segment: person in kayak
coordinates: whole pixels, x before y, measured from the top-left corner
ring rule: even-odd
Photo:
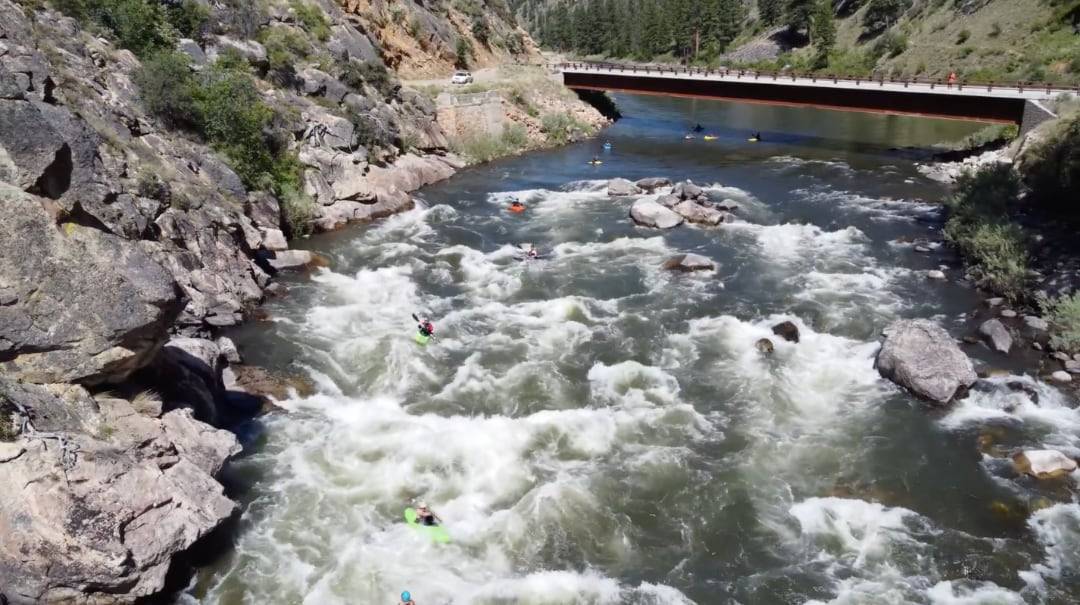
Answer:
[[[704,130],[703,126],[699,123],[693,127],[692,132],[698,133],[703,131]]]
[[[411,593],[408,591],[403,591],[401,594],[401,605],[416,605],[415,601],[411,597]]]
[[[511,203],[509,207],[510,211],[519,213],[525,211],[525,207],[519,200],[515,199]]]
[[[426,317],[422,319],[416,314],[411,315],[414,320],[418,322],[418,329],[421,335],[429,338],[433,336],[435,328],[432,322]]]
[[[434,526],[442,524],[442,520],[428,507],[426,503],[419,503],[416,509],[418,524],[426,526]]]
[[[531,246],[526,255],[527,259],[531,259],[534,260],[539,258],[539,251],[534,247],[536,246]]]
[[[751,141],[761,141],[761,136],[760,132],[756,132],[751,138]]]

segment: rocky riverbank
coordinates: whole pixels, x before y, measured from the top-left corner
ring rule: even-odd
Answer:
[[[399,87],[384,62],[383,32],[364,27],[386,7],[276,1],[255,5],[182,3],[201,23],[184,33],[170,23],[158,23],[188,74],[225,73],[231,82],[252,83],[265,125],[260,143],[297,167],[299,191],[253,181],[243,151],[175,119],[180,98],[149,103],[146,64],[163,61],[145,49],[140,34],[93,22],[94,15],[64,14],[42,4],[0,0],[0,268],[0,486],[6,495],[0,498],[0,601],[16,604],[44,602],[124,603],[161,593],[173,559],[234,515],[236,507],[215,478],[241,445],[227,427],[306,385],[242,365],[239,350],[219,332],[242,322],[265,298],[285,293],[274,274],[318,265],[312,253],[290,249],[290,237],[380,218],[413,207],[412,191],[450,176],[464,164],[452,155],[429,99]],[[410,8],[450,42],[460,18]],[[517,28],[499,21],[494,30],[510,36]],[[394,62],[404,60],[395,45]]]

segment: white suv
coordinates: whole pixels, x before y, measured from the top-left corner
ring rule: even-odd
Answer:
[[[473,83],[473,77],[471,73],[466,71],[458,71],[454,73],[451,79],[451,83],[456,84],[468,84]]]

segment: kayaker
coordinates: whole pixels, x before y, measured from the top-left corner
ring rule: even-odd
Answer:
[[[408,591],[403,591],[401,594],[401,605],[416,605],[415,601],[411,599],[411,593]]]
[[[433,526],[440,525],[443,521],[434,512],[430,510],[426,503],[419,503],[416,510],[418,524],[426,526]]]
[[[520,201],[515,199],[511,203],[509,207],[510,211],[519,213],[524,211],[525,207]]]
[[[426,317],[422,319],[416,314],[412,314],[413,319],[418,322],[418,329],[421,335],[429,338],[433,336],[435,328],[432,322]]]

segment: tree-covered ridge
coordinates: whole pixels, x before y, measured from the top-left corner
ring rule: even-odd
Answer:
[[[744,0],[587,0],[576,2],[537,3],[527,1],[519,4],[519,13],[543,47],[587,55],[603,55],[644,60],[667,54],[682,59],[713,59],[726,49],[740,32],[749,11]]]
[[[944,77],[954,72],[963,78],[976,81],[1028,81],[1072,84],[1080,80],[1080,0],[513,0],[513,4],[519,19],[545,48],[581,57],[688,63],[703,65],[746,65],[762,69],[825,70],[829,73],[857,75],[885,74],[900,77]]]

